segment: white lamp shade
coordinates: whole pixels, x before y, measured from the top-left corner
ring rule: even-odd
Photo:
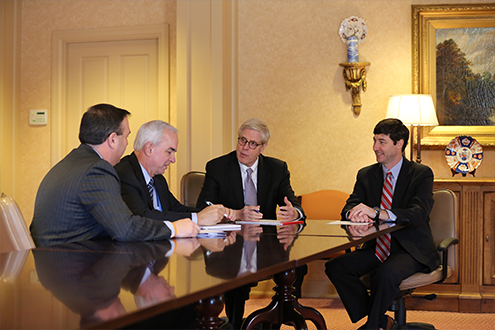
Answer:
[[[419,94],[412,94],[408,95],[391,95],[389,100],[386,118],[399,118],[405,125],[426,126],[437,126],[438,122],[435,109],[431,95]]]

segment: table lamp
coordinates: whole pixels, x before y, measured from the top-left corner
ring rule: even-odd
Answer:
[[[411,125],[411,136],[410,157],[412,162],[413,152],[413,127],[417,125],[417,155],[416,162],[421,163],[421,150],[420,145],[421,141],[420,132],[420,126],[437,126],[438,122],[433,101],[431,95],[419,94],[411,94],[407,95],[391,95],[389,100],[386,118],[398,118],[406,125]]]

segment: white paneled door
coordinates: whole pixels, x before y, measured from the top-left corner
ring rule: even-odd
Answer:
[[[132,152],[132,146],[136,132],[144,122],[155,119],[168,120],[168,111],[160,108],[159,99],[158,41],[153,39],[133,40],[97,42],[69,43],[67,50],[67,75],[66,106],[63,112],[62,121],[64,141],[63,150],[64,155],[79,145],[78,134],[81,117],[88,107],[100,103],[109,103],[127,110],[132,114],[129,119],[131,131],[129,142],[125,155]]]

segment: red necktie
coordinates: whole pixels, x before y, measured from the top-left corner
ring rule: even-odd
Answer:
[[[392,234],[388,233],[381,236],[376,239],[376,245],[375,254],[378,259],[382,262],[384,262],[390,254],[391,235]],[[389,210],[391,208],[392,200],[392,189],[391,174],[392,173],[388,172],[383,186],[381,202],[380,207],[385,210]]]

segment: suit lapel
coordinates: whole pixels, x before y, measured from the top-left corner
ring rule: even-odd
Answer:
[[[162,210],[163,211],[170,210],[170,206],[168,204],[168,200],[164,195],[166,194],[164,193],[168,191],[168,186],[166,182],[166,180],[163,175],[156,175],[154,178],[155,186],[155,190],[158,196]],[[162,192],[160,193],[157,192]]]
[[[243,188],[242,177],[238,161],[236,155],[235,150],[231,155],[229,165],[227,176],[228,176],[228,180],[234,195],[235,204],[240,206],[241,208],[244,207],[244,201]]]
[[[372,191],[373,191],[372,195],[375,200],[372,201],[372,205],[376,206],[380,206],[384,179],[383,176],[383,169],[381,164],[377,163],[377,165],[373,173]]]
[[[136,177],[138,178],[139,186],[140,184],[141,188],[145,193],[148,204],[148,205],[152,210],[154,208],[153,203],[150,196],[149,195],[148,190],[141,167],[138,160],[136,156],[133,151],[130,156],[130,162],[131,164]]]
[[[408,188],[408,182],[410,182],[409,178],[411,174],[410,172],[411,166],[410,162],[405,158],[403,156],[403,162],[395,187],[392,203],[392,208],[400,207],[402,203],[403,198]]]
[[[270,186],[270,179],[268,167],[266,163],[263,155],[260,155],[259,158],[258,170],[257,183],[257,191],[258,205],[261,205],[260,201],[265,201],[268,193],[268,190]]]

